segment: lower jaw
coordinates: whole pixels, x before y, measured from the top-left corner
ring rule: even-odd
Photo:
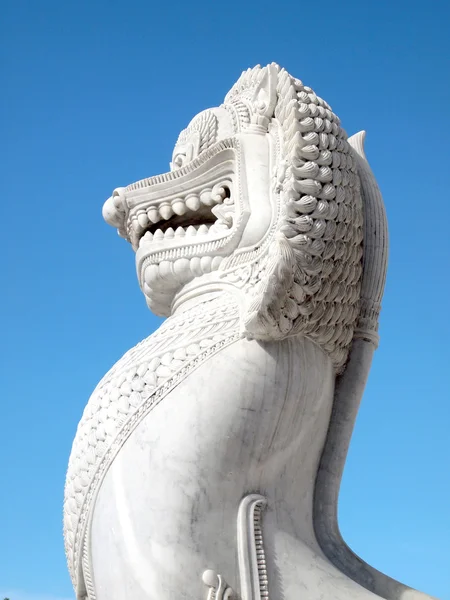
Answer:
[[[184,257],[174,260],[164,260],[159,263],[145,262],[140,269],[138,268],[140,286],[146,298],[149,308],[156,314],[160,316],[168,316],[173,312],[172,305],[175,297],[179,295],[185,286],[198,280],[198,285],[202,285],[201,281],[218,271],[224,257],[205,255],[201,257],[195,256],[189,259]],[[203,292],[197,292],[197,296]]]

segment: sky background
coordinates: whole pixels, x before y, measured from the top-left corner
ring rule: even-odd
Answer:
[[[160,322],[147,309],[135,277],[133,252],[101,218],[101,205],[115,187],[167,170],[174,141],[195,113],[219,103],[244,68],[276,61],[331,103],[349,134],[367,129],[367,154],[385,197],[391,238],[390,263],[382,313],[381,340],[353,437],[340,498],[340,523],[344,538],[366,561],[397,579],[445,600],[450,600],[449,347],[450,267],[449,187],[450,11],[447,1],[390,0],[333,2],[229,0],[225,2],[97,1],[2,0],[1,5],[1,129],[3,142],[0,162],[4,223],[0,240],[0,268],[4,288],[0,298],[2,438],[0,458],[0,598],[8,594],[12,600],[65,600],[73,597],[63,552],[62,507],[65,470],[75,429],[89,395],[102,376],[123,353],[152,332]]]

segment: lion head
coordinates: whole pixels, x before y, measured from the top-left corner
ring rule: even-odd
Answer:
[[[104,206],[103,215],[134,247],[140,286],[152,311],[163,316],[170,315],[185,298],[193,298],[208,291],[229,290],[236,294],[241,307],[242,332],[245,336],[261,339],[278,339],[293,335],[306,335],[316,341],[331,357],[338,370],[344,365],[360,309],[362,263],[363,215],[357,160],[337,117],[328,105],[309,88],[276,64],[245,71],[225,98],[222,106],[200,112],[180,135],[174,149],[170,172],[145,179],[115,190]]]

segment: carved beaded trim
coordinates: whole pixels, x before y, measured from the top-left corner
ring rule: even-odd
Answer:
[[[244,497],[241,502],[238,513],[237,526],[238,557],[242,597],[247,599],[269,600],[268,578],[261,523],[261,514],[267,503],[266,498],[259,494],[251,494]]]

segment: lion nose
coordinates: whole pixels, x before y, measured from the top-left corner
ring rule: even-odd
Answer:
[[[123,193],[124,188],[115,188],[111,197],[107,199],[103,206],[102,215],[105,221],[111,226],[119,228],[123,227],[126,209],[125,202],[125,197]]]

